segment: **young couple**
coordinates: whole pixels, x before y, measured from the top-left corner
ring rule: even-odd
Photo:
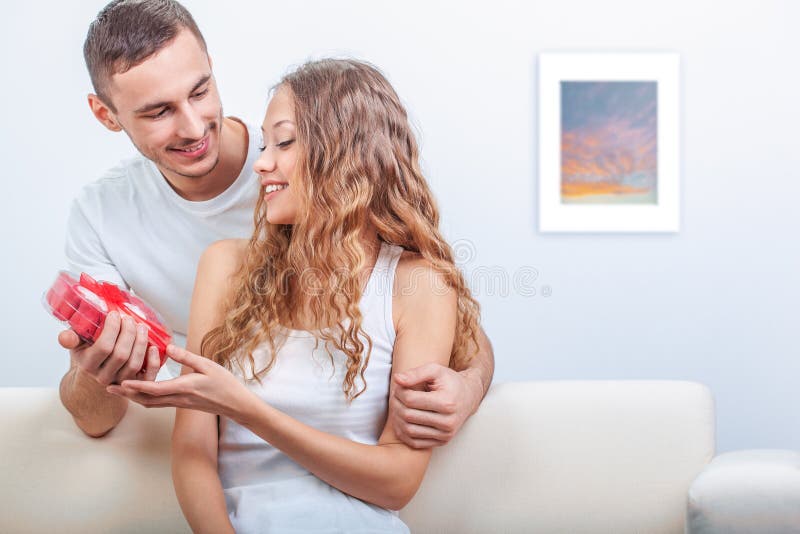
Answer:
[[[60,333],[59,342],[70,351],[71,366],[61,383],[61,399],[84,433],[101,437],[123,419],[129,399],[151,407],[177,407],[172,448],[174,489],[189,524],[196,532],[407,532],[396,514],[416,493],[434,446],[446,444],[477,408],[491,381],[494,356],[479,323],[478,308],[438,228],[438,210],[419,167],[417,146],[398,96],[377,68],[354,60],[309,61],[283,78],[274,89],[260,131],[223,114],[205,41],[190,14],[174,0],[119,0],[107,5],[90,27],[83,51],[95,91],[88,99],[93,115],[110,130],[125,131],[143,157],[125,161],[82,191],[71,208],[66,250],[70,268],[132,289],[159,310],[185,349],[172,346],[167,354],[183,368],[168,380],[154,381],[158,354],[147,350],[147,332],[111,313],[96,343],[86,346],[72,330]]]

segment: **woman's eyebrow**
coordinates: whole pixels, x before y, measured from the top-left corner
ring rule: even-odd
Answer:
[[[273,124],[272,127],[275,128],[285,123],[289,124],[293,124],[293,121],[292,121],[288,119],[282,119]],[[265,133],[265,130],[263,125],[262,124],[261,129],[262,133]]]

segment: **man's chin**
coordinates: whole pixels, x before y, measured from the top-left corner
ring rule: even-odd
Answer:
[[[203,178],[210,174],[215,170],[219,163],[219,157],[218,155],[212,159],[206,159],[193,165],[176,165],[164,166],[165,169],[179,176],[192,179],[198,179]]]

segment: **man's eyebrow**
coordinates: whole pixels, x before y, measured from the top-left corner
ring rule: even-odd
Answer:
[[[155,102],[146,104],[140,108],[136,109],[134,113],[138,114],[143,113],[167,106],[171,103],[169,102],[163,101],[161,102]],[[208,82],[211,78],[211,74],[207,74],[202,76],[192,88],[189,93],[193,93],[202,86]]]

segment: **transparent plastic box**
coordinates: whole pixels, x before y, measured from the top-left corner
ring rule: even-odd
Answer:
[[[62,270],[44,296],[43,303],[45,307],[54,317],[73,330],[85,342],[94,343],[102,330],[107,313],[117,310],[121,316],[130,316],[139,324],[145,324],[148,328],[148,350],[152,345],[158,349],[160,358],[159,369],[166,360],[166,347],[172,341],[172,337],[157,312],[141,299],[109,282],[98,282],[86,273],[82,273],[77,278],[71,273]]]

